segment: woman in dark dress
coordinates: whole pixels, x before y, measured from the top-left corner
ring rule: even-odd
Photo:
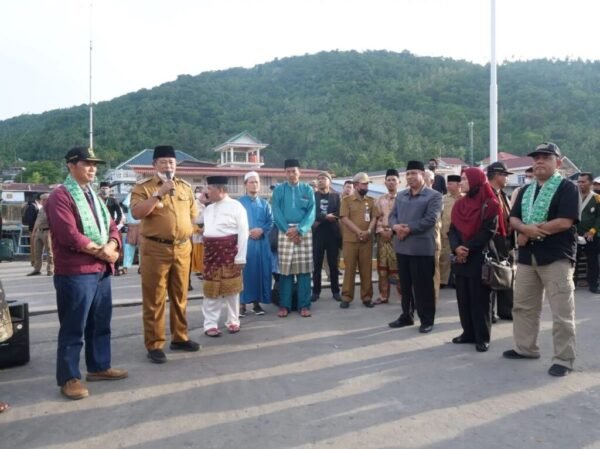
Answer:
[[[461,325],[464,333],[452,340],[455,344],[468,343],[475,343],[477,352],[486,352],[489,347],[491,328],[491,292],[489,287],[482,284],[481,277],[484,258],[484,251],[488,249],[488,244],[496,232],[501,235],[507,235],[501,216],[502,212],[498,201],[483,171],[477,168],[466,168],[461,176],[461,189],[466,195],[455,203],[451,216],[451,225],[448,235],[451,248],[454,255],[454,272],[456,276],[456,292]]]

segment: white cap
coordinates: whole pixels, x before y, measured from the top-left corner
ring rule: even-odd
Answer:
[[[246,173],[244,177],[244,182],[246,182],[249,178],[254,177],[255,177],[260,180],[259,175],[256,171],[252,171],[247,173]]]
[[[596,177],[593,181],[593,183],[597,183],[600,184],[600,176],[598,177]]]

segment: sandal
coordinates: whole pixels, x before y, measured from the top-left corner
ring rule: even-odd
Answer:
[[[300,311],[300,315],[303,317],[311,317],[312,315],[310,309],[306,308],[302,308]]]
[[[221,334],[220,330],[217,328],[210,328],[204,332],[205,335],[211,337],[219,337]]]
[[[278,317],[283,318],[287,317],[289,313],[287,308],[282,307],[279,309],[278,316]]]
[[[378,305],[382,304],[386,304],[388,303],[388,299],[383,299],[380,297],[373,301],[373,304]]]
[[[240,330],[240,326],[235,324],[231,324],[227,326],[228,331],[230,334],[234,334],[239,332]]]
[[[4,402],[0,402],[0,413],[2,413],[9,409],[10,408],[9,404]]]

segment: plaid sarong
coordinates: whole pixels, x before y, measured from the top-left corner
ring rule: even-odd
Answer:
[[[279,231],[278,240],[278,250],[279,272],[282,275],[290,275],[308,273],[312,273],[313,269],[312,233],[310,230],[303,236],[301,236],[301,240],[299,244],[294,243],[283,233]]]
[[[228,296],[237,294],[241,292],[243,288],[242,275],[242,267],[233,263],[238,250],[237,245],[237,234],[224,237],[205,237],[204,242],[205,249],[204,258],[203,288],[205,296],[212,299],[218,298],[222,296]]]
[[[385,241],[378,235],[377,246],[377,268],[378,272],[387,273],[389,278],[395,281],[399,281],[398,274],[397,258],[392,241]]]

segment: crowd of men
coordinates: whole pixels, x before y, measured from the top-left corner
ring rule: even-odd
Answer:
[[[164,346],[168,340],[171,351],[199,351],[200,345],[189,338],[186,306],[193,258],[200,256],[202,268],[204,332],[207,337],[221,337],[221,313],[226,310],[225,328],[231,335],[239,332],[250,305],[257,316],[266,313],[261,305],[277,302],[280,319],[295,311],[305,318],[312,316],[312,306],[322,297],[322,267],[326,268],[330,280],[331,298],[346,310],[354,300],[356,272],[360,279],[359,297],[365,309],[389,303],[393,290],[401,300],[401,314],[388,325],[395,329],[414,325],[416,312],[421,334],[433,331],[440,288],[456,287],[463,328],[475,333],[454,338],[453,343],[476,343],[477,351],[488,351],[490,323],[497,319],[513,320],[515,346],[502,354],[509,359],[539,358],[537,342],[543,293],[552,307],[554,354],[550,375],[563,376],[572,371],[575,358],[574,272],[578,251],[587,261],[587,284],[591,292],[598,293],[598,265],[600,217],[600,180],[589,173],[580,174],[576,185],[559,174],[562,155],[555,143],[543,143],[529,154],[534,162],[525,185],[510,199],[504,191],[510,172],[502,162],[491,163],[484,172],[473,168],[446,178],[436,173],[437,160],[407,162],[405,188],[401,188],[399,172],[391,167],[384,176],[387,193],[375,199],[369,195],[370,177],[362,171],[344,184],[341,195],[332,190],[330,172],[319,173],[314,187],[300,180],[300,161],[288,158],[284,164],[286,180],[273,188],[271,202],[261,197],[261,179],[256,171],[244,175],[246,194],[237,201],[229,196],[227,176],[209,176],[205,188],[193,190],[190,184],[176,176],[177,162],[172,146],[156,146],[153,157],[154,175],[136,183],[127,202],[129,215],[139,227],[144,343],[150,362],[167,363]],[[41,253],[48,252],[47,274],[54,274],[60,328],[58,342],[56,381],[65,397],[78,400],[89,395],[79,370],[80,352],[84,345],[88,381],[115,380],[127,377],[128,372],[111,366],[110,327],[112,306],[110,277],[119,269],[114,267],[125,244],[117,226],[122,222],[120,207],[111,200],[107,185],[102,184],[99,195],[91,187],[98,165],[103,163],[90,148],[75,147],[65,155],[69,175],[62,185],[41,198],[38,216],[32,230],[38,250],[31,275],[41,274]],[[491,199],[494,207],[485,243],[502,259],[517,265],[514,289],[494,291],[480,287],[481,271],[462,268],[460,281],[454,275],[455,268],[485,246],[469,243],[468,228],[475,234]],[[468,315],[462,295],[485,296],[491,307],[478,307],[478,315]],[[481,189],[491,193],[482,210],[469,208]],[[378,297],[373,299],[373,253],[378,275]],[[166,334],[168,296],[170,337]],[[476,214],[468,221],[457,212]]]

